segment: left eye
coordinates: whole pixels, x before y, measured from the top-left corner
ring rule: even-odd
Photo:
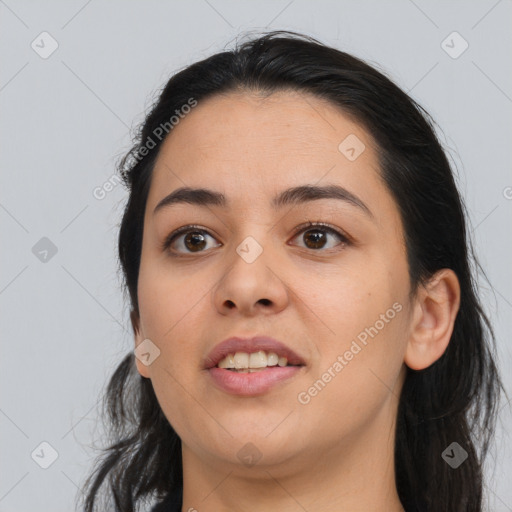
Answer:
[[[320,224],[317,225],[309,223],[307,227],[300,230],[294,239],[301,237],[305,244],[305,248],[317,250],[320,249],[329,249],[342,244],[348,244],[348,239],[343,235],[331,227]],[[338,243],[329,244],[329,237],[338,239]]]

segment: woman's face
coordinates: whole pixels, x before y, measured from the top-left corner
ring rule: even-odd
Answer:
[[[279,91],[264,99],[251,93],[234,93],[202,101],[175,126],[163,145],[154,170],[146,208],[138,290],[140,321],[136,344],[148,339],[160,352],[156,358],[154,348],[147,365],[137,358],[138,372],[151,379],[161,407],[188,451],[202,460],[242,470],[256,462],[262,467],[282,467],[346,456],[356,445],[371,453],[379,444],[392,447],[397,401],[404,374],[404,359],[409,327],[409,278],[402,226],[397,206],[380,178],[376,152],[368,133],[328,102],[306,94]],[[214,348],[229,337],[250,338],[257,335],[274,338],[300,356],[302,366],[241,372],[209,367],[206,360]],[[225,202],[175,201],[154,211],[163,198],[182,187],[206,189],[224,196]],[[166,248],[161,248],[171,233],[188,224],[197,226],[176,237]],[[275,362],[271,347],[264,351],[268,365]],[[244,366],[244,354],[234,357],[236,366]],[[264,358],[261,354],[249,359],[254,367]],[[329,228],[307,225],[308,221],[328,224]]]

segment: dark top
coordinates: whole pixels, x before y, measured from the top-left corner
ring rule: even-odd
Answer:
[[[164,500],[157,504],[152,508],[150,512],[181,512],[183,495],[183,491],[181,487],[179,489],[172,492],[167,495]]]

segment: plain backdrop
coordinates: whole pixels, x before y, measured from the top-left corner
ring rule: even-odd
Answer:
[[[101,429],[97,424],[98,403],[104,384],[133,343],[117,270],[116,241],[121,212],[126,196],[122,186],[115,187],[98,200],[92,192],[113,177],[116,161],[130,146],[130,131],[142,118],[158,90],[177,69],[219,51],[243,32],[282,29],[300,31],[375,64],[430,112],[443,130],[439,133],[452,161],[469,211],[476,251],[490,281],[480,280],[482,299],[496,329],[500,365],[509,394],[512,390],[510,334],[512,330],[512,182],[511,165],[512,117],[511,0],[453,1],[400,0],[392,1],[237,1],[233,0],[149,1],[0,1],[0,103],[1,155],[0,220],[2,228],[0,291],[2,334],[0,425],[1,438],[0,512],[69,512],[96,453],[90,446],[102,444]],[[489,511],[512,511],[511,409],[502,404],[494,454],[495,470],[487,470],[486,497]]]

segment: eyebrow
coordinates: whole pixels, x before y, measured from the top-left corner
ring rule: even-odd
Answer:
[[[335,199],[340,200],[357,207],[370,217],[374,218],[373,214],[366,204],[358,197],[343,187],[332,184],[323,186],[309,185],[296,186],[285,190],[272,199],[271,205],[274,209],[278,209],[288,205],[295,205],[322,199]],[[153,215],[162,210],[176,204],[191,204],[205,207],[210,206],[225,207],[229,204],[223,193],[205,188],[198,188],[182,187],[172,192],[166,196],[158,203],[153,212]]]

